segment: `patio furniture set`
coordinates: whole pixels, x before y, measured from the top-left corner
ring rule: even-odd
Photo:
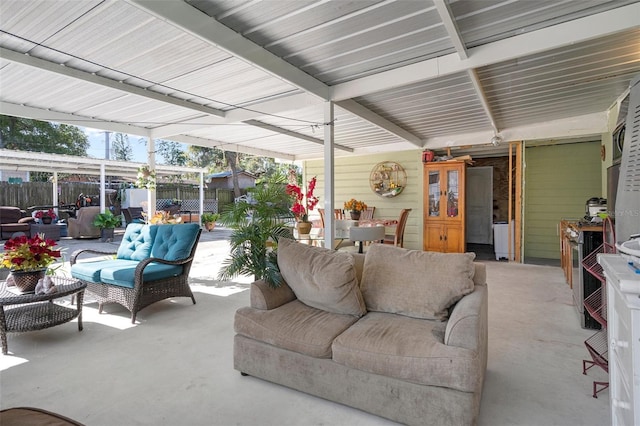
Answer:
[[[132,323],[135,323],[137,312],[151,304],[171,297],[189,297],[195,305],[195,298],[188,284],[188,278],[201,232],[199,224],[158,225],[134,224],[128,226],[116,253],[82,248],[71,255],[71,278],[54,277],[56,292],[46,294],[22,293],[15,287],[8,287],[6,283],[0,283],[0,327],[3,355],[8,353],[6,333],[38,330],[62,324],[78,317],[78,329],[82,331],[82,305],[85,288],[98,300],[100,314],[105,303],[118,303],[131,312]],[[71,296],[71,305],[76,304],[75,309],[53,302],[67,296]],[[111,258],[105,260],[85,259],[85,254],[102,254]]]

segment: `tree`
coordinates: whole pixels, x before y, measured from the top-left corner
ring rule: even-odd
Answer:
[[[128,135],[120,133],[115,133],[114,138],[112,145],[114,154],[114,159],[122,161],[133,161],[133,150],[130,142],[128,138]]]
[[[41,121],[10,116],[0,115],[0,148],[19,150],[71,155],[80,156],[86,156],[89,143],[87,135],[76,126]]]
[[[177,166],[182,166],[186,165],[188,158],[183,149],[181,144],[177,142],[164,140],[159,140],[156,145],[157,152],[164,158],[165,164]]]
[[[224,156],[223,151],[218,149],[193,145],[190,145],[187,149],[187,166],[205,168],[211,171],[216,171],[216,169],[224,164]]]

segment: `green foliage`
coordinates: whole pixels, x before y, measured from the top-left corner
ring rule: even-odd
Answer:
[[[212,213],[204,212],[201,217],[201,221],[203,224],[212,222],[216,222],[220,217],[220,213]]]
[[[0,148],[17,150],[81,156],[86,156],[89,143],[87,135],[81,130],[74,126],[47,122],[10,116],[0,115]],[[33,172],[29,175],[32,181],[47,181],[51,173]]]
[[[127,134],[116,133],[112,142],[112,146],[114,153],[114,159],[122,161],[133,161],[133,150]]]
[[[184,166],[187,162],[188,158],[183,149],[182,148],[182,144],[173,141],[159,140],[156,145],[156,150],[159,155],[161,155],[164,160],[165,164],[179,166]]]
[[[99,213],[95,218],[92,224],[100,229],[108,229],[117,227],[121,225],[121,217],[115,215],[110,211],[108,210],[104,213]]]
[[[81,156],[86,156],[89,143],[87,135],[81,130],[74,126],[8,116],[0,115],[0,148],[28,151],[62,154]]]
[[[282,282],[276,259],[276,243],[279,237],[292,237],[292,230],[283,224],[283,219],[291,217],[288,207],[288,198],[284,185],[267,183],[252,189],[250,201],[240,201],[232,205],[222,213],[221,223],[233,229],[230,239],[231,250],[229,258],[223,262],[223,266],[218,276],[219,280],[229,280],[239,275],[253,275],[256,280],[263,279],[272,287],[278,287]]]

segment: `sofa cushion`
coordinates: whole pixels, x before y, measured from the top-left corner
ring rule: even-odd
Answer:
[[[347,314],[360,316],[365,314],[366,310],[356,275],[355,261],[350,254],[306,245],[281,237],[278,243],[278,251],[277,256],[279,269],[285,281],[291,288],[299,300],[310,306],[330,312],[340,314]]]
[[[83,281],[98,283],[101,283],[100,274],[103,268],[122,265],[123,260],[109,259],[110,260],[92,261],[77,263],[71,266],[71,273],[72,277]]]
[[[117,259],[134,260],[143,260],[149,258],[151,255],[151,250],[155,236],[157,231],[157,227],[153,227],[141,224],[129,224],[126,229],[121,242],[117,251]]]
[[[351,368],[418,384],[450,388],[468,392],[475,392],[481,376],[480,360],[476,351],[458,347],[448,346],[443,343],[444,324],[440,322],[378,312],[370,312],[334,340],[332,347],[333,361]]]
[[[140,261],[117,260],[121,264],[115,264],[101,268],[100,278],[101,282],[108,284],[116,285],[124,287],[133,288],[134,283],[135,270]],[[143,281],[148,282],[178,276],[182,274],[183,268],[181,265],[170,265],[153,262],[145,267],[143,274]]]
[[[446,319],[449,307],[465,295],[473,291],[474,253],[440,253],[411,250],[380,244],[374,244],[369,249],[366,255],[361,287],[366,306],[369,311],[387,312],[427,319]]]
[[[186,224],[175,224],[153,225],[149,227],[157,229],[153,244],[151,251],[151,257],[160,258],[171,261],[183,260],[189,257],[194,244],[196,244],[196,238],[201,227],[196,223],[190,223]]]
[[[331,358],[331,346],[334,339],[345,330],[358,320],[352,315],[335,314],[308,306],[298,300],[294,300],[275,309],[269,310],[263,310],[246,307],[241,308],[236,311],[234,325],[235,332],[241,335],[285,349],[318,358]]]

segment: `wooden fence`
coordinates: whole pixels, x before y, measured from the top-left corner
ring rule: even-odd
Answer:
[[[29,207],[51,205],[53,201],[52,183],[46,182],[25,182],[17,184],[11,184],[7,182],[0,182],[0,206],[15,206],[28,211]],[[63,182],[58,184],[58,199],[60,204],[74,204],[80,194],[97,197],[100,193],[100,184],[88,182]],[[199,188],[188,185],[167,184],[158,186],[156,190],[156,199],[200,199],[200,193]],[[204,189],[204,199],[218,199],[218,211],[223,211],[226,205],[233,203],[234,197],[232,190],[222,189]],[[107,184],[107,191],[105,203],[107,207],[113,206],[119,211],[120,205],[119,190],[121,184]]]

